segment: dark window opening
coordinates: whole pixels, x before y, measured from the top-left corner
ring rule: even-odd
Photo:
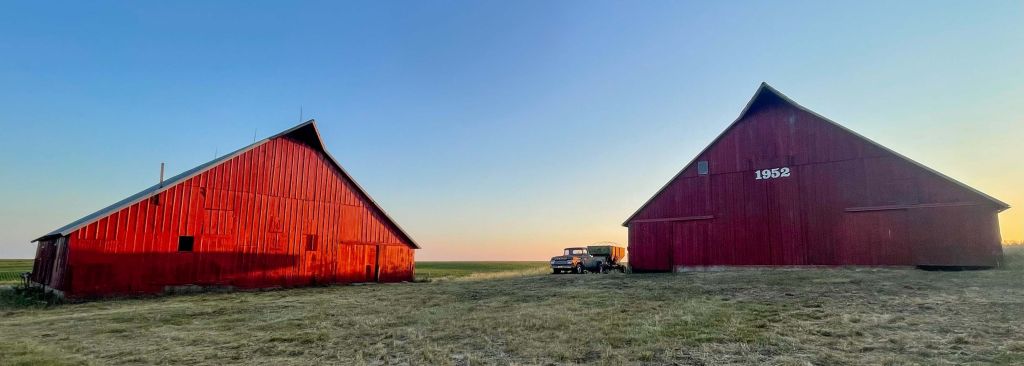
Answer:
[[[709,174],[709,170],[708,161],[704,160],[700,161],[698,161],[697,166],[697,171],[698,175],[707,175]]]
[[[179,236],[178,245],[178,252],[192,252],[194,247],[194,236]]]
[[[309,234],[311,235],[305,235],[305,250],[308,251],[313,251],[317,250],[317,244],[316,237],[317,236]]]

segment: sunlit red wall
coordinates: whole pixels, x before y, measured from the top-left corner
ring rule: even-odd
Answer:
[[[986,198],[914,164],[770,93],[756,100],[748,114],[697,159],[709,162],[709,175],[698,175],[695,165],[688,167],[628,223],[630,263],[636,270],[665,271],[688,267],[731,265],[891,265],[994,266],[1002,258],[997,216],[998,206]],[[791,173],[786,177],[757,179],[756,170],[787,167]]]
[[[290,287],[314,284],[375,281],[405,281],[413,279],[413,249],[382,216],[380,212],[330,163],[325,155],[303,142],[286,136],[272,139],[170,188],[72,232],[67,238],[67,265],[52,286],[71,298],[127,294],[160,293],[169,286],[192,285],[243,288]],[[194,236],[194,252],[178,252],[178,236]],[[313,248],[307,244],[307,235],[315,236]]]

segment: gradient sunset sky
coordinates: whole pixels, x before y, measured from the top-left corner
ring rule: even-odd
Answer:
[[[543,1],[155,2],[3,2],[0,13],[0,258],[30,258],[35,254],[32,239],[156,183],[161,161],[173,175],[247,144],[297,124],[300,116],[316,118],[329,150],[367,190],[422,246],[418,260],[543,260],[564,247],[599,241],[627,242],[622,222],[734,119],[762,80],[805,106],[892,149],[1014,206],[999,216],[1004,241],[1024,239],[1024,1],[689,2],[679,1]]]

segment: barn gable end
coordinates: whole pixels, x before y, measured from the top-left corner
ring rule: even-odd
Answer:
[[[179,175],[120,202],[41,237],[32,281],[74,298],[127,294],[160,293],[185,286],[245,288],[286,287],[319,283],[412,280],[414,241],[364,192],[325,149],[312,120]],[[59,252],[64,260],[50,259]],[[48,263],[64,262],[63,267]]]
[[[630,230],[631,261],[650,270],[670,270],[677,267],[714,265],[841,264],[993,265],[1000,255],[996,213],[1009,207],[1004,203],[885,148],[801,106],[769,86],[763,83],[737,119],[624,223]],[[955,224],[962,234],[936,238],[928,229],[931,225],[948,227]],[[975,233],[975,237],[966,237],[963,232]]]

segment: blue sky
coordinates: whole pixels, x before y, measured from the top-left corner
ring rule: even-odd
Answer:
[[[893,149],[1018,207],[1024,205],[1020,144],[1024,135],[1024,26],[1024,2],[722,2],[529,1],[219,2],[4,2],[0,12],[0,257],[32,257],[31,239],[144,188],[156,181],[160,162],[166,162],[171,175],[252,142],[254,132],[262,138],[298,123],[300,106],[306,118],[317,118],[329,150],[423,246],[417,259],[543,259],[565,246],[605,240],[625,243],[626,230],[618,225],[733,120],[762,80],[810,108]],[[1000,215],[1005,240],[1024,240],[1024,215],[1012,209]]]

